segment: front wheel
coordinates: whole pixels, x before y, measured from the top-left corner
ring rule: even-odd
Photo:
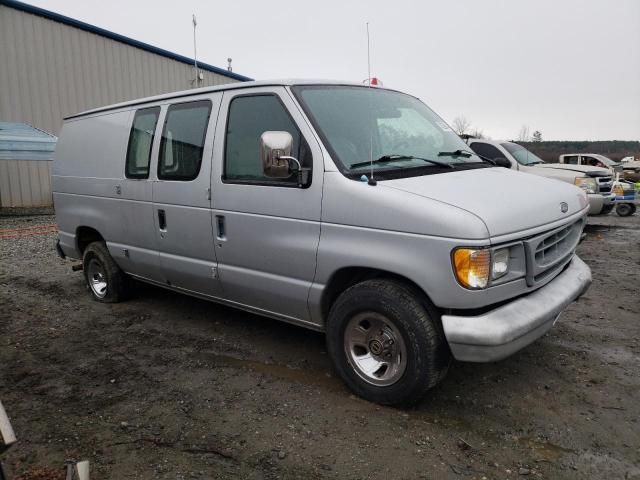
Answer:
[[[83,269],[88,288],[95,300],[105,303],[116,303],[125,299],[129,296],[131,289],[131,280],[119,267],[111,256],[106,246],[103,242],[93,242],[87,246],[83,254]]]
[[[355,393],[368,400],[383,404],[408,404],[418,400],[444,377],[451,360],[450,352],[439,323],[436,310],[419,291],[402,283],[391,280],[376,279],[362,282],[348,289],[340,295],[330,310],[327,326],[327,338],[328,350],[336,372]]]
[[[613,210],[614,206],[615,205],[608,205],[604,206],[599,214],[600,215],[607,215]]]
[[[636,208],[635,204],[629,203],[620,203],[616,205],[616,212],[619,216],[624,217],[629,216],[634,214],[636,210]]]

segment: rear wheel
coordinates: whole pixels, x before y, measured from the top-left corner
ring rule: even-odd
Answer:
[[[619,216],[624,217],[629,216],[634,214],[636,210],[636,208],[635,204],[629,203],[620,203],[616,205],[616,212]]]
[[[451,356],[434,307],[416,289],[396,281],[375,279],[359,283],[342,293],[331,308],[327,324],[327,340],[329,353],[337,373],[353,391],[365,399],[382,404],[412,403],[418,400],[444,377],[450,363]]]
[[[111,256],[106,246],[103,242],[93,242],[86,247],[83,256],[83,269],[88,288],[95,300],[105,303],[116,303],[125,299],[130,295],[131,287],[131,279],[120,269]]]

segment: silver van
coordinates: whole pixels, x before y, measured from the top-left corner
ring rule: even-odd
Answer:
[[[58,254],[82,260],[85,279],[94,298],[104,303],[125,300],[135,279],[327,333],[328,351],[338,374],[354,392],[372,401],[390,405],[415,401],[443,378],[452,360],[487,362],[502,359],[531,343],[549,330],[561,312],[587,289],[591,281],[590,269],[575,255],[589,207],[584,191],[572,185],[497,167],[474,154],[443,120],[415,97],[389,89],[342,83],[302,81],[240,83],[163,95],[92,110],[65,119],[53,167],[54,200],[59,228]]]

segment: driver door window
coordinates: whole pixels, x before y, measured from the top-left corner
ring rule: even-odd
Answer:
[[[601,167],[601,168],[605,167],[602,162],[595,158],[591,157],[582,157],[584,158],[584,162],[583,163],[587,165],[597,167]]]
[[[303,167],[311,167],[312,157],[308,146],[300,132],[277,96],[273,95],[252,95],[236,97],[230,102],[225,141],[224,164],[223,180],[228,183],[242,183],[287,186],[297,187],[297,177],[293,170],[288,178],[272,178],[264,176],[260,148],[260,137],[266,131],[285,131],[291,134],[293,138],[291,155],[298,159]]]

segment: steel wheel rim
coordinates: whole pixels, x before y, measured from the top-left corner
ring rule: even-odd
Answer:
[[[394,324],[386,316],[373,312],[362,312],[351,318],[346,327],[344,335],[344,350],[350,364],[358,376],[367,383],[377,386],[389,386],[400,380],[406,370],[407,354],[405,343],[401,334]]]
[[[107,293],[108,285],[106,277],[106,273],[102,264],[97,259],[91,259],[87,267],[87,277],[89,285],[93,293],[99,298],[104,298]]]

